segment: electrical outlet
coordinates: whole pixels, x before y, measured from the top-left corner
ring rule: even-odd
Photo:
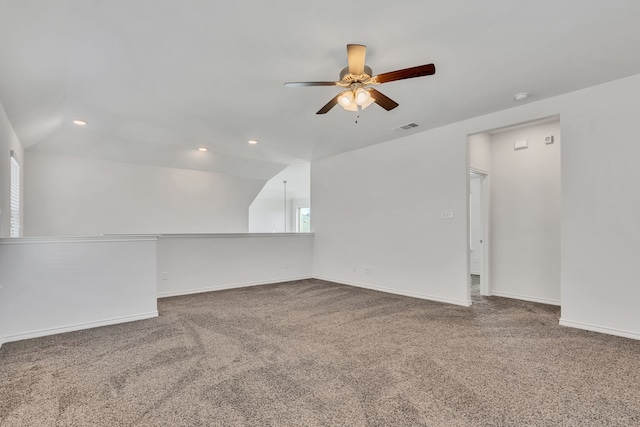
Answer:
[[[371,266],[367,266],[363,268],[365,269],[364,270],[365,274],[373,274],[373,267]]]
[[[453,210],[447,210],[441,212],[441,219],[452,219],[454,218],[454,214]]]
[[[286,262],[284,266],[285,269],[289,269],[289,262]]]
[[[161,272],[160,276],[161,278],[161,280],[168,280],[168,277],[167,272]]]

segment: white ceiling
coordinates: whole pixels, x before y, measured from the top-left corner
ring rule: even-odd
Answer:
[[[267,179],[296,160],[310,160],[386,141],[412,133],[515,106],[513,94],[526,91],[532,94],[526,103],[639,73],[640,3],[636,0],[432,0],[347,2],[343,1],[304,2],[289,0],[265,2],[227,2],[199,0],[0,0],[0,99],[25,147],[30,150],[218,172]],[[284,81],[337,80],[339,71],[346,66],[346,43],[367,44],[367,62],[375,74],[433,62],[437,70],[436,75],[384,84],[377,88],[401,105],[390,113],[374,105],[362,112],[356,125],[356,114],[337,107],[322,117],[314,113],[339,92],[336,87],[282,88]],[[403,133],[391,129],[411,121],[420,127]],[[83,129],[70,123],[76,117],[89,122]],[[197,146],[208,146],[207,154],[194,151]],[[259,139],[259,145],[249,146],[248,139]]]

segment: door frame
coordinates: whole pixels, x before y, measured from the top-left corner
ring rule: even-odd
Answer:
[[[490,177],[488,172],[470,166],[469,173],[480,177],[481,205],[480,210],[481,220],[484,226],[484,237],[483,241],[484,247],[484,258],[482,261],[482,273],[480,276],[480,294],[486,296],[490,296],[490,205]],[[468,252],[468,269],[467,274],[469,278],[469,293],[471,288],[471,280],[470,249]],[[467,219],[469,223],[467,241],[470,241],[471,236],[470,221],[470,202],[467,214]],[[472,179],[469,175],[469,181]],[[470,190],[470,181],[469,183],[469,192]]]

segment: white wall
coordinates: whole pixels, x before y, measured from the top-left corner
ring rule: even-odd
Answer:
[[[0,291],[0,343],[105,325],[148,318],[157,316],[156,263],[156,239],[95,238],[91,239],[0,239],[0,270],[2,287]]]
[[[640,254],[640,188],[640,144],[636,143],[640,130],[640,98],[628,95],[640,92],[640,74],[631,77],[492,114],[467,120],[390,142],[316,161],[312,165],[312,193],[315,256],[314,275],[340,281],[465,304],[467,297],[467,192],[468,188],[467,135],[556,115],[561,115],[562,137],[562,191],[561,280],[562,324],[621,335],[640,338],[640,293],[635,265]],[[453,209],[456,214],[454,220],[444,221],[438,218],[442,209]],[[373,274],[367,275],[352,268],[373,264]]]
[[[510,297],[551,304],[560,305],[561,170],[560,159],[561,141],[559,120],[547,123],[502,132],[492,135],[490,146],[491,150],[490,263],[491,274],[490,291],[492,295]],[[528,140],[528,149],[514,150],[514,141]],[[554,136],[554,144],[545,144],[546,136]]]
[[[312,194],[314,241],[314,276],[349,284],[463,305],[470,304],[467,269],[468,236],[467,231],[467,196],[468,176],[466,134],[457,142],[455,128],[441,128],[431,131],[412,135],[405,138],[316,161],[312,165]],[[442,211],[454,211],[454,219],[441,219]]]
[[[482,172],[489,173],[491,169],[491,135],[487,133],[481,133],[479,134],[470,135],[468,139],[469,143],[469,160],[470,168]]]
[[[567,113],[561,116],[562,138],[562,212],[562,324],[640,338],[640,290],[637,267],[640,250],[640,145],[637,140],[640,133],[640,98],[631,94],[640,93],[640,74],[632,77],[570,94],[562,104]]]
[[[24,156],[23,149],[17,136],[6,114],[2,104],[0,104],[0,238],[10,237],[10,191],[11,181],[10,177],[11,161],[10,153],[13,150],[20,165],[24,167]],[[24,176],[24,168],[22,168],[22,173]]]
[[[249,209],[249,233],[255,233],[284,232],[291,231],[291,199],[287,200],[287,206],[285,212],[284,202],[283,198],[277,199],[256,198],[252,203]],[[287,217],[287,228],[285,231],[285,214]]]
[[[310,207],[310,162],[300,161],[289,166],[270,179],[255,198],[249,208],[249,221],[248,232],[253,233],[296,232],[296,219],[297,207]],[[287,181],[286,202],[286,210],[284,201],[285,197],[283,181]],[[286,229],[285,226],[285,214],[286,216]]]
[[[310,207],[310,198],[305,198],[287,199],[286,212],[283,199],[272,199],[256,198],[250,207],[249,214],[249,233],[297,232],[297,209],[301,207]],[[286,215],[286,230],[285,228],[284,215]]]
[[[157,298],[169,296],[304,279],[312,277],[313,234],[250,234],[134,236],[0,239],[0,343],[148,318],[157,316]]]
[[[142,234],[208,232],[247,232],[248,207],[264,183],[260,180],[232,176],[224,174],[121,163],[54,155],[27,151],[25,165],[25,236],[86,236],[106,234]]]
[[[237,234],[235,235],[218,235],[160,236],[158,243],[158,296],[163,297],[278,282],[310,278],[312,274],[313,244],[313,234]]]

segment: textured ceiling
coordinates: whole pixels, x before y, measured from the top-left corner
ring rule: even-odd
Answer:
[[[412,133],[515,106],[514,93],[531,92],[530,102],[639,73],[640,2],[633,0],[526,0],[386,1],[350,2],[330,0],[312,3],[289,0],[265,2],[223,2],[203,0],[0,0],[0,99],[25,147],[29,150],[218,172],[266,179],[296,160],[310,160],[386,141]],[[374,105],[363,111],[356,125],[356,114],[337,107],[322,117],[314,113],[339,91],[335,87],[282,88],[284,81],[337,80],[339,71],[346,66],[346,43],[367,44],[367,62],[375,74],[432,62],[437,66],[437,75],[385,84],[377,88],[401,105],[389,113]],[[411,121],[420,127],[402,134],[391,129]],[[83,118],[89,124],[81,128],[70,123],[73,118]],[[207,154],[194,151],[199,146],[208,146]],[[259,145],[247,145],[247,139],[259,139]]]

